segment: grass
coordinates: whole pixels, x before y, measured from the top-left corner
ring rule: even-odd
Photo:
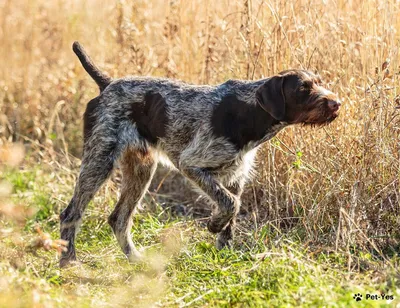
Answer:
[[[10,169],[5,174],[5,179],[14,185],[11,200],[39,210],[27,220],[24,228],[18,231],[18,224],[9,225],[18,235],[10,238],[2,237],[0,267],[2,272],[0,298],[0,306],[8,307],[55,306],[59,307],[126,306],[140,307],[163,306],[257,307],[317,307],[346,307],[356,305],[362,307],[382,307],[400,304],[400,277],[396,270],[400,261],[398,256],[382,258],[374,253],[366,253],[355,249],[349,254],[326,247],[315,247],[302,239],[301,230],[292,229],[285,234],[268,223],[259,226],[256,231],[240,225],[235,249],[218,251],[213,247],[214,238],[204,229],[204,219],[176,217],[159,205],[154,212],[143,210],[134,217],[133,240],[146,254],[146,261],[140,264],[129,264],[120,250],[109,226],[105,223],[114,199],[113,191],[106,186],[103,190],[104,196],[99,196],[90,206],[78,237],[77,248],[81,263],[63,270],[59,270],[57,253],[53,251],[36,250],[30,246],[37,236],[32,229],[35,224],[54,238],[58,237],[59,228],[56,213],[60,212],[56,202],[52,202],[55,196],[64,195],[61,188],[46,185],[52,177],[38,169],[28,168],[27,172]],[[382,294],[394,296],[394,300],[365,300],[366,294]],[[362,301],[356,303],[353,297],[355,293],[361,293],[364,297]],[[358,266],[349,268],[349,259]],[[68,181],[66,174],[61,174],[61,179]],[[154,201],[148,198],[145,203]]]

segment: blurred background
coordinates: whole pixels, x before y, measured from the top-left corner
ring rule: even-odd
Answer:
[[[69,190],[62,199],[67,203],[78,171],[82,145],[82,116],[87,102],[98,94],[98,88],[83,69],[70,48],[74,40],[79,41],[99,67],[113,77],[128,75],[148,75],[174,78],[193,83],[219,84],[229,79],[259,79],[289,68],[303,68],[318,72],[330,89],[338,94],[343,103],[340,118],[325,128],[290,127],[262,147],[258,157],[257,175],[246,188],[242,213],[253,226],[268,221],[278,229],[299,228],[305,240],[336,245],[378,245],[382,248],[397,251],[400,236],[399,203],[399,81],[400,3],[394,0],[281,1],[242,0],[111,1],[69,0],[46,1],[42,0],[0,0],[0,142],[23,142],[26,154],[21,170],[40,166],[44,173],[67,174],[68,179],[61,183]],[[150,189],[150,197],[186,213],[201,214],[202,207],[181,176],[160,170]],[[117,191],[118,173],[109,187]]]

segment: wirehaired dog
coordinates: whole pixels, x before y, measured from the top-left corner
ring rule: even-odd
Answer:
[[[88,103],[84,116],[84,146],[82,164],[72,200],[60,216],[61,224],[61,239],[68,241],[68,251],[62,254],[60,262],[61,267],[76,259],[75,246],[75,237],[86,206],[100,187],[109,176],[118,161],[123,175],[120,199],[108,220],[124,253],[133,262],[140,257],[129,234],[132,226],[131,214],[143,197],[154,174],[158,162],[164,162],[181,173],[206,195],[218,207],[208,223],[208,230],[217,234],[217,248],[231,246],[236,216],[240,207],[240,198],[243,188],[251,170],[257,149],[262,143],[270,139],[286,126],[296,124],[317,126],[329,123],[337,117],[340,104],[335,94],[322,87],[319,76],[305,70],[287,70],[275,76],[256,81],[230,80],[217,86],[201,85],[192,85],[169,79],[142,77],[129,77],[113,80],[98,69],[76,41],[72,47],[85,69],[98,85],[101,93]]]

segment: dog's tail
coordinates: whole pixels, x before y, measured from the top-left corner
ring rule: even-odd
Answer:
[[[87,54],[84,49],[79,43],[80,42],[75,41],[73,44],[73,50],[79,59],[82,65],[89,75],[92,77],[99,87],[101,92],[114,80],[99,70],[99,69],[93,62],[89,56]]]

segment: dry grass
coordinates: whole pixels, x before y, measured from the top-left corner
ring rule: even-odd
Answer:
[[[86,103],[98,93],[96,86],[83,70],[71,51],[72,42],[79,39],[99,66],[115,77],[128,74],[171,77],[194,83],[220,83],[230,78],[255,79],[271,75],[288,68],[305,68],[318,71],[332,90],[338,93],[344,103],[340,118],[329,126],[318,130],[298,127],[289,128],[265,145],[259,156],[258,178],[248,185],[244,201],[252,229],[257,235],[267,222],[281,234],[289,227],[299,231],[304,242],[320,249],[340,251],[347,255],[348,270],[352,270],[360,265],[351,258],[354,250],[372,251],[383,257],[399,254],[400,224],[399,175],[399,140],[400,70],[399,53],[400,5],[396,0],[312,1],[257,1],[253,0],[193,1],[100,1],[80,1],[0,0],[0,50],[4,60],[0,62],[0,137],[2,141],[18,141],[26,143],[28,158],[22,168],[29,168],[39,161],[52,170],[68,171],[71,180],[75,175],[81,150],[81,119]],[[173,186],[166,180],[163,192],[174,195]]]

